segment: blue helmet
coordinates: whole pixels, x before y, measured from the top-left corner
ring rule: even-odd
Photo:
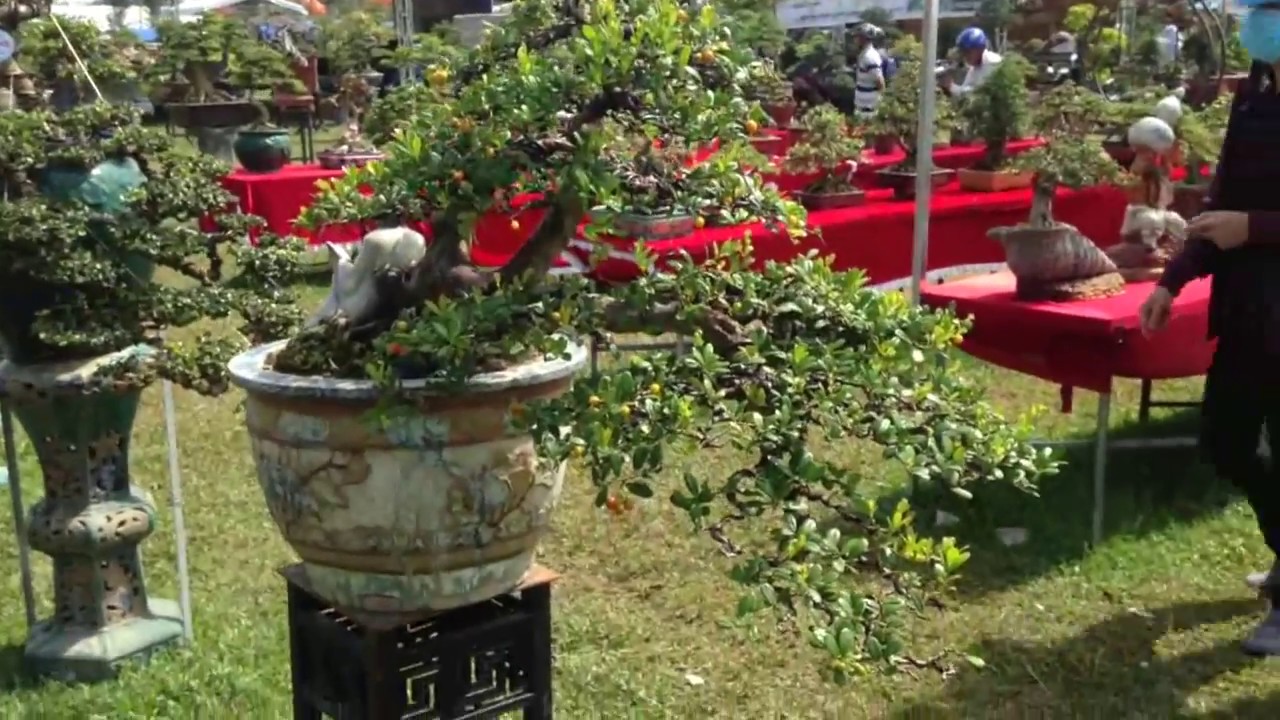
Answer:
[[[988,41],[984,31],[978,27],[970,27],[963,30],[958,36],[956,42],[956,47],[962,51],[977,50],[985,50],[988,46]]]

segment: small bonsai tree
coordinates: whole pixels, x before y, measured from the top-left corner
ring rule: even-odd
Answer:
[[[237,39],[230,47],[230,65],[226,74],[227,81],[233,86],[245,93],[247,98],[253,99],[257,92],[279,89],[289,92],[302,92],[306,89],[293,69],[289,56],[281,50],[270,44],[255,40],[246,35]]]
[[[102,91],[137,80],[142,51],[139,42],[129,34],[102,32],[94,22],[61,16],[56,26],[51,19],[38,18],[23,24],[17,57],[26,72],[34,78],[41,89],[56,92],[66,87],[71,95],[63,100],[73,104],[86,97],[93,98],[94,94],[76,61],[76,54],[85,66],[89,75]],[[75,56],[68,46],[68,39],[75,50]]]
[[[1052,202],[1057,187],[1062,186],[1077,189],[1088,186],[1116,181],[1122,174],[1118,165],[1100,149],[1092,137],[1099,130],[1098,119],[1108,116],[1107,101],[1099,96],[1073,84],[1067,84],[1042,94],[1033,112],[1033,125],[1045,141],[1044,145],[1018,155],[1009,163],[1014,170],[1034,172],[1033,199],[1029,220],[1031,227],[1047,228],[1055,225],[1052,214]]]
[[[219,184],[227,169],[210,158],[177,151],[165,132],[142,128],[135,110],[96,103],[56,115],[43,112],[0,112],[0,177],[6,192],[0,215],[0,293],[7,309],[0,319],[0,333],[14,362],[33,363],[86,359],[145,343],[161,349],[144,367],[127,367],[128,381],[144,383],[159,375],[201,392],[215,393],[227,388],[225,363],[239,347],[293,331],[300,316],[286,285],[295,278],[297,254],[269,236],[255,248],[244,248],[243,237],[257,219],[226,211],[234,199]],[[165,342],[165,330],[237,314],[242,321],[240,337],[206,335],[189,347]],[[102,166],[93,196],[82,194],[73,178]],[[145,180],[133,190],[115,178],[136,175],[140,169]],[[213,231],[199,227],[200,219],[216,216],[220,220]],[[165,268],[167,273],[153,279],[153,268]]]
[[[903,36],[893,48],[899,65],[897,73],[889,80],[881,97],[875,114],[866,128],[866,133],[892,138],[907,156],[900,165],[904,170],[914,170],[917,148],[916,140],[919,118],[919,95],[925,72],[933,73],[933,65],[922,62],[922,46],[912,38]],[[945,128],[951,121],[951,105],[940,95],[936,107],[936,125]]]
[[[983,157],[976,169],[990,171],[1002,170],[1006,162],[1006,148],[1009,141],[1027,134],[1031,110],[1027,79],[1032,66],[1019,55],[1009,54],[986,81],[966,98],[962,113],[972,130],[985,144]]]
[[[1209,105],[1199,110],[1185,110],[1175,128],[1179,146],[1179,153],[1184,160],[1187,172],[1186,183],[1193,185],[1205,183],[1204,165],[1216,162],[1221,151],[1232,100],[1229,96],[1222,96]]]
[[[802,118],[804,133],[802,139],[790,148],[782,164],[784,170],[795,173],[820,173],[821,177],[807,188],[807,192],[822,194],[844,192],[857,189],[851,182],[851,177],[863,150],[863,144],[860,138],[849,125],[844,115],[832,107],[826,106],[813,109]]]
[[[507,24],[494,30],[385,148],[387,158],[328,185],[308,212],[310,222],[421,218],[430,223],[433,240],[422,261],[406,273],[384,273],[379,282],[379,305],[368,318],[333,318],[293,338],[272,361],[276,372],[378,379],[395,407],[401,378],[428,378],[459,391],[478,372],[564,352],[566,342],[591,336],[606,344],[613,333],[683,333],[693,338],[690,355],[637,357],[605,374],[581,378],[565,396],[523,403],[510,414],[535,440],[546,463],[572,460],[594,482],[600,506],[622,491],[645,499],[661,492],[737,564],[732,576],[746,587],[739,613],[774,608],[803,627],[839,679],[878,663],[893,665],[906,651],[901,631],[903,613],[948,585],[969,555],[952,540],[919,535],[906,503],[877,505],[854,471],[819,453],[815,438],[858,438],[881,445],[915,477],[934,480],[967,497],[969,486],[998,478],[1025,488],[1052,463],[1026,442],[1030,426],[1008,424],[956,370],[951,353],[964,328],[954,315],[912,307],[895,293],[876,293],[812,256],[749,271],[749,248],[731,246],[704,265],[677,262],[671,272],[615,287],[596,287],[576,278],[547,275],[555,260],[576,237],[585,210],[601,203],[624,183],[615,162],[642,134],[695,148],[717,137],[727,149],[744,144],[751,107],[742,96],[749,49],[735,47],[712,4],[691,11],[675,0],[613,0],[591,3],[519,0]],[[499,269],[473,267],[466,251],[476,217],[506,205],[503,199],[522,178],[546,178],[545,214],[524,246]],[[730,473],[682,461],[675,450],[694,451],[724,441],[750,456]],[[765,221],[804,234],[804,211],[782,202]],[[669,488],[655,487],[662,469],[680,478]],[[746,526],[759,543],[734,536],[734,526]]]

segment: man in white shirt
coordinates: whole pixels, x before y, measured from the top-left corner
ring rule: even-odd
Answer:
[[[885,59],[875,45],[876,40],[884,35],[877,26],[867,23],[862,23],[851,30],[854,67],[854,79],[855,83],[854,104],[856,114],[865,116],[873,114],[877,108],[886,83]]]
[[[1182,33],[1171,12],[1167,23],[1163,28],[1157,38],[1158,54],[1158,62],[1161,69],[1166,69],[1175,64],[1179,58],[1182,45]]]
[[[988,42],[985,34],[979,27],[970,27],[961,32],[957,39],[956,46],[968,68],[963,84],[955,85],[948,76],[943,78],[943,89],[953,96],[962,96],[982,85],[1000,63],[1002,59],[1000,55],[988,49]]]

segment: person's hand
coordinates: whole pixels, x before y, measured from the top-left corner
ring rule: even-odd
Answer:
[[[1188,237],[1194,236],[1203,237],[1209,240],[1220,249],[1227,250],[1239,247],[1248,240],[1248,213],[1231,211],[1210,211],[1201,214],[1192,220],[1187,227]]]
[[[1169,290],[1161,286],[1157,286],[1139,308],[1139,315],[1141,330],[1144,336],[1148,337],[1164,329],[1170,319],[1173,297]]]

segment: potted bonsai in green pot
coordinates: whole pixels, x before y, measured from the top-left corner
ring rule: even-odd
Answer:
[[[0,366],[0,390],[34,445],[44,479],[44,497],[31,510],[27,529],[31,547],[54,557],[53,614],[32,629],[23,655],[31,671],[65,680],[94,680],[112,675],[119,660],[142,657],[180,637],[182,628],[176,604],[147,597],[138,546],[155,528],[155,507],[130,484],[129,437],[142,388],[160,376],[201,392],[216,393],[227,387],[223,363],[245,340],[211,335],[190,346],[164,342],[164,330],[239,313],[247,339],[256,342],[292,329],[297,314],[282,283],[291,279],[293,257],[269,243],[239,258],[237,278],[228,278],[229,252],[238,252],[250,219],[225,212],[233,199],[218,183],[226,168],[211,159],[177,152],[164,132],[142,128],[134,109],[98,103],[57,114],[45,112],[0,112],[0,174],[6,189],[0,212],[4,241],[0,245],[0,337],[7,360]],[[198,220],[217,215],[219,228],[204,233]],[[183,281],[155,279],[155,269],[163,267]]]
[[[291,155],[290,130],[270,125],[268,112],[258,93],[280,89],[296,92],[303,91],[304,87],[294,71],[289,58],[285,53],[266,43],[250,40],[237,45],[226,77],[231,85],[241,90],[244,97],[255,105],[259,113],[257,122],[246,128],[238,130],[233,146],[235,157],[245,169],[254,172],[274,172],[289,162]]]
[[[989,192],[1028,187],[1031,183],[1031,174],[1026,172],[1010,172],[1006,167],[1009,159],[1006,153],[1007,144],[1013,139],[1024,136],[1028,130],[1031,108],[1026,79],[1031,67],[1020,55],[1005,55],[1003,61],[983,84],[966,97],[963,112],[968,124],[984,142],[984,154],[976,167],[957,171],[960,186],[968,190]]]
[[[818,175],[803,190],[794,195],[808,210],[830,209],[855,206],[865,201],[865,193],[852,182],[863,147],[861,140],[852,130],[843,114],[833,107],[823,106],[810,111],[803,116],[802,126],[804,131],[801,140],[790,148],[781,166],[787,172]]]
[[[1054,195],[1059,187],[1080,188],[1118,181],[1124,172],[1092,139],[1097,129],[1097,118],[1103,117],[1105,98],[1069,83],[1042,94],[1033,113],[1032,125],[1038,130],[1046,144],[1015,156],[1008,165],[1012,171],[1032,173],[1033,200],[1027,223],[1015,226],[992,228],[987,235],[1003,245],[1008,265],[1018,280],[1017,291],[1020,299],[1062,301],[1112,295],[1124,291],[1124,280],[1113,261],[1088,238],[1071,225],[1054,220],[1052,209]]]
[[[904,611],[945,588],[968,554],[953,541],[918,535],[907,503],[877,505],[857,485],[857,475],[810,450],[816,437],[858,437],[881,445],[917,478],[939,482],[964,497],[985,480],[1027,487],[1054,464],[1027,441],[1032,428],[1003,420],[968,382],[957,382],[954,349],[963,325],[953,314],[914,307],[893,293],[877,293],[813,256],[751,268],[749,245],[725,246],[704,264],[676,260],[667,272],[610,288],[548,271],[576,240],[583,212],[616,191],[619,181],[610,153],[628,148],[632,138],[613,131],[605,119],[696,147],[717,137],[729,147],[744,144],[743,114],[749,110],[738,70],[752,59],[748,48],[725,49],[713,93],[702,69],[683,60],[729,35],[712,4],[692,12],[678,0],[623,0],[593,5],[589,18],[564,3],[524,0],[456,72],[447,100],[421,109],[379,163],[351,170],[322,192],[309,210],[309,222],[421,217],[431,223],[432,244],[394,227],[368,239],[353,265],[336,261],[340,314],[319,316],[312,327],[284,343],[258,347],[232,360],[231,373],[246,393],[246,417],[266,503],[281,532],[302,559],[318,595],[337,606],[373,612],[409,612],[463,605],[511,591],[530,567],[572,463],[576,481],[591,482],[599,506],[616,507],[623,496],[668,498],[721,548],[739,558],[731,577],[744,586],[740,614],[771,608],[796,619],[837,678],[888,665],[909,652],[900,629]],[[471,223],[525,175],[556,178],[541,201],[547,212],[519,251],[499,269],[477,269],[467,257]],[[638,356],[603,373],[587,376],[585,338],[617,332],[690,335],[690,354]],[[685,466],[676,451],[720,442],[722,430],[751,455],[738,467]],[[783,202],[766,222],[797,235],[805,233],[803,209]],[[737,544],[737,517],[771,538],[767,543]],[[850,521],[833,532],[825,508]],[[681,462],[674,484],[658,473]],[[927,398],[901,389],[931,387]]]
[[[921,49],[918,43],[901,42],[895,49],[898,54],[899,69],[887,84],[875,113],[864,132],[868,135],[892,138],[905,154],[904,160],[893,167],[876,172],[877,181],[885,187],[892,188],[897,199],[912,199],[915,195],[916,161],[917,146],[916,141],[919,118],[919,90],[924,72],[933,72],[932,64],[927,65],[921,61]],[[940,94],[936,107],[938,126],[946,126],[950,121],[950,106]],[[936,187],[949,182],[955,175],[954,170],[934,168],[931,180]]]

